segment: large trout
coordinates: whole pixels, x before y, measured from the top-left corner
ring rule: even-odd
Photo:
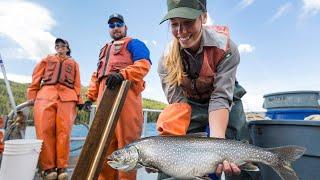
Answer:
[[[262,148],[238,141],[212,138],[192,136],[155,136],[141,139],[134,142],[121,149],[114,152],[108,157],[108,163],[112,168],[124,171],[128,171],[139,168],[143,166],[147,167],[151,169],[158,170],[166,174],[179,179],[201,179],[207,175],[214,172],[218,164],[226,160],[235,163],[241,168],[245,168],[247,163],[262,163],[273,168],[283,180],[296,180],[298,177],[292,168],[291,163],[302,156],[307,149],[297,146],[289,146],[273,148]]]

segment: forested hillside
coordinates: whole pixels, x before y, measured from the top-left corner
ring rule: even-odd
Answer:
[[[0,79],[0,115],[6,115],[10,112],[11,108],[6,88],[5,84],[3,79]],[[10,82],[11,88],[13,92],[14,98],[17,105],[26,101],[26,92],[28,84],[23,84],[14,82]],[[167,104],[161,102],[149,99],[143,99],[143,107],[147,109],[164,109],[165,105]],[[156,113],[149,113],[149,120],[150,120],[154,121],[157,117]],[[87,88],[83,86],[82,90],[83,98],[85,93]]]
[[[11,106],[10,104],[8,95],[4,80],[2,79],[0,79],[0,115],[7,115],[11,110]],[[27,84],[24,84],[12,82],[10,81],[11,88],[13,92],[14,97],[16,104],[17,105],[22,103],[26,101],[26,94]]]

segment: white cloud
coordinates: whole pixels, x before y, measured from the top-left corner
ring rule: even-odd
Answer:
[[[293,6],[292,3],[287,3],[281,6],[270,20],[272,22],[276,20],[281,17],[287,13],[291,10]]]
[[[240,54],[247,53],[252,53],[255,49],[256,48],[249,44],[240,44],[238,47],[238,49],[240,53]]]
[[[21,75],[8,73],[7,75],[6,73],[6,75],[8,79],[8,80],[20,83],[31,83],[32,77],[30,76]],[[4,79],[2,72],[0,75],[0,79]]]
[[[246,112],[259,112],[266,111],[262,106],[264,101],[263,94],[249,94],[249,93],[245,95],[244,96],[242,99],[244,110]]]
[[[260,111],[258,112],[265,111],[262,106],[263,104],[264,98],[262,97],[266,94],[271,93],[265,90],[268,89],[269,85],[262,82],[257,83],[249,82],[250,81],[246,82],[242,81],[241,84],[241,86],[243,86],[247,92],[242,98],[242,100],[245,112],[255,112]]]
[[[5,48],[1,49],[1,53],[3,57],[3,59],[7,60],[14,59],[25,59],[28,55],[24,49],[19,47],[18,48],[14,48],[10,47],[9,48]]]
[[[244,9],[254,3],[254,0],[243,0],[238,4],[238,8],[240,9]]]
[[[301,17],[310,16],[312,16],[318,14],[320,11],[320,0],[301,0],[303,1],[303,5]]]
[[[2,0],[0,3],[0,22],[1,26],[0,30],[0,34],[10,39],[15,42],[20,46],[18,50],[21,54],[28,55],[23,57],[25,59],[29,59],[38,61],[42,57],[54,51],[52,42],[54,41],[55,37],[51,34],[50,30],[55,24],[55,22],[48,10],[34,3],[22,1],[23,0]],[[22,48],[24,52],[20,52]]]

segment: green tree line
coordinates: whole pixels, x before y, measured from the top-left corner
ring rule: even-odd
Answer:
[[[8,115],[11,110],[12,110],[9,100],[7,91],[4,80],[0,78],[0,115]],[[28,85],[29,84],[18,83],[10,81],[10,85],[13,93],[16,104],[17,105],[22,103],[26,101],[26,93]],[[158,109],[163,110],[166,106],[167,104],[154,100],[150,99],[147,99],[143,98],[143,108],[148,109]],[[87,122],[87,121],[89,117],[89,113],[82,111],[78,113],[78,117],[76,118],[82,122]],[[154,122],[158,117],[159,113],[153,113],[149,112],[148,115],[148,120]],[[85,100],[84,95],[87,89],[87,87],[82,87],[81,93],[84,100]],[[31,113],[29,118],[32,118],[32,113]]]

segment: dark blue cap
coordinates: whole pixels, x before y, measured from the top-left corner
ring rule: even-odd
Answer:
[[[123,23],[124,23],[124,19],[123,16],[117,13],[113,13],[115,14],[110,15],[108,21],[108,23],[109,25],[112,19],[116,19]]]

